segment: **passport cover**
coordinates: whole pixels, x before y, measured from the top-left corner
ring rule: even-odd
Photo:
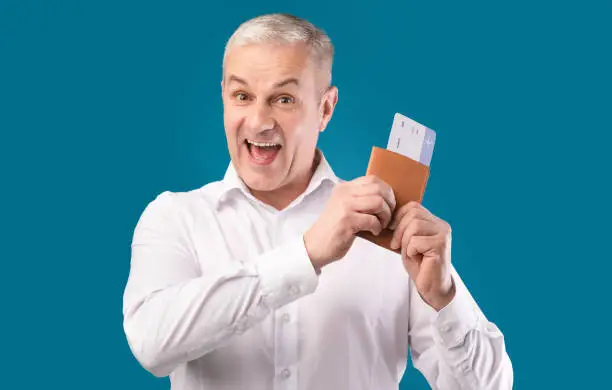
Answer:
[[[374,175],[384,181],[393,189],[396,201],[396,210],[410,201],[416,201],[422,204],[422,201],[429,175],[430,168],[423,164],[401,154],[389,150],[374,146],[372,150],[367,170],[366,175]],[[391,251],[390,244],[393,235],[393,231],[385,228],[378,236],[366,231],[359,232],[357,236],[367,240]],[[399,254],[401,248],[393,251]]]

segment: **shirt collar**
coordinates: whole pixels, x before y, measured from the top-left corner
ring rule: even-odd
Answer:
[[[305,192],[295,200],[298,201],[320,187],[324,182],[329,182],[337,185],[340,180],[335,174],[321,150],[317,148],[315,152],[315,157],[318,161],[317,167],[313,175]],[[222,188],[217,198],[217,207],[232,193],[236,191],[240,191],[248,197],[253,197],[246,185],[240,177],[234,167],[233,163],[230,161],[229,165],[222,180]]]

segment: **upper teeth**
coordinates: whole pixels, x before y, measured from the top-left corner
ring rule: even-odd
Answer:
[[[247,140],[248,143],[259,147],[272,147],[277,146],[280,144],[272,143],[261,143],[253,141]]]

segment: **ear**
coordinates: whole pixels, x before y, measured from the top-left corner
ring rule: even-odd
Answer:
[[[223,100],[224,86],[224,79],[222,79],[220,85],[221,83],[221,96]]]
[[[338,88],[335,86],[331,86],[325,93],[322,99],[321,106],[321,117],[319,129],[320,133],[324,131],[332,116],[336,106],[338,99]]]

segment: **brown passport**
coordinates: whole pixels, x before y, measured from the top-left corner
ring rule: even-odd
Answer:
[[[406,156],[378,147],[373,146],[367,170],[366,175],[374,175],[384,181],[393,189],[396,201],[396,210],[410,201],[422,202],[423,197],[429,176],[429,167]],[[385,228],[378,236],[366,231],[358,232],[358,236],[387,249],[391,250],[390,245],[393,231]],[[399,249],[393,251],[399,253]]]

